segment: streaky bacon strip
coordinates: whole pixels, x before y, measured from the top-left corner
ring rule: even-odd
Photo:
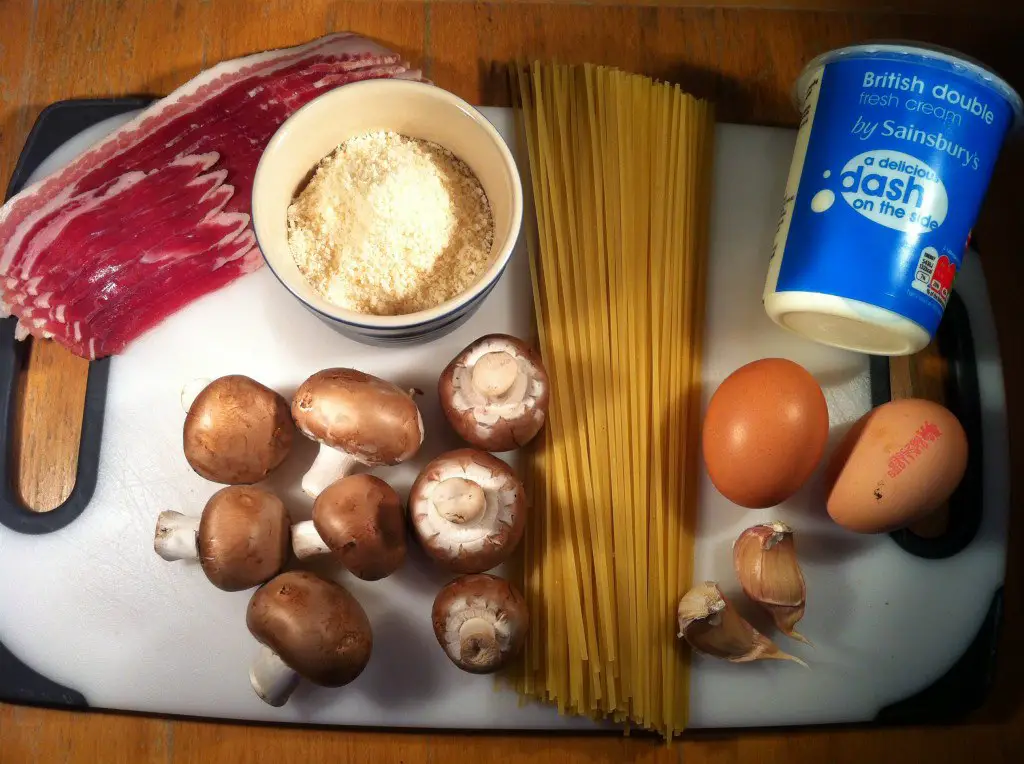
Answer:
[[[61,210],[40,233],[26,240],[20,264],[15,271],[18,278],[27,279],[37,273],[37,279],[27,290],[32,296],[52,291],[73,280],[113,251],[128,249],[136,239],[149,235],[142,223],[151,225],[174,219],[187,204],[199,200],[207,189],[189,185],[217,163],[219,155],[213,153],[200,156],[179,157],[149,172],[133,170],[105,186],[111,188],[121,187],[116,193],[108,192],[92,204],[75,206],[71,211]],[[77,247],[74,258],[67,257],[62,247],[70,243]],[[138,178],[129,183],[123,183],[122,179],[129,177]],[[174,202],[182,203],[182,207],[175,209]]]
[[[314,57],[326,47],[337,44],[348,52],[349,66],[374,54],[363,47],[377,48],[377,54],[383,57],[393,57],[392,53],[368,41],[342,33],[325,37],[295,48],[276,50],[221,63],[201,73],[97,144],[60,171],[25,189],[0,208],[0,275],[6,274],[16,255],[24,232],[17,231],[24,217],[40,209],[69,188],[80,188],[86,176],[94,171],[118,175],[130,169],[127,165],[132,162],[131,150],[151,134],[190,114],[205,103],[212,102],[223,93],[247,78],[282,70],[298,62],[306,55]],[[180,122],[181,127],[191,127],[192,121]],[[116,164],[108,163],[118,156],[121,160]],[[145,157],[140,154],[134,160],[141,161]],[[176,154],[195,153],[176,150]]]
[[[59,306],[71,304],[88,293],[83,287],[102,287],[132,269],[144,274],[142,255],[159,246],[177,231],[188,232],[195,238],[204,233],[205,229],[196,230],[200,224],[213,222],[228,215],[223,212],[235,190],[223,182],[226,173],[218,171],[196,177],[188,182],[171,186],[163,173],[154,173],[135,186],[132,194],[110,199],[107,209],[112,223],[120,217],[127,230],[122,231],[115,225],[107,228],[96,226],[101,232],[79,248],[77,258],[54,264],[26,303],[32,318],[42,318],[41,308],[47,308],[49,320],[62,320],[54,314]],[[249,217],[241,213],[227,213],[233,216],[226,221],[235,229],[239,219],[247,226]],[[205,237],[206,246],[216,246],[217,238]]]
[[[28,279],[39,257],[49,250],[54,241],[62,232],[65,226],[72,223],[78,216],[87,214],[104,204],[107,199],[115,197],[131,189],[131,187],[145,179],[146,173],[139,171],[125,172],[109,182],[71,196],[71,189],[65,189],[46,205],[28,215],[22,228],[28,231],[21,236],[22,246],[19,253],[19,277]],[[30,294],[36,294],[35,286],[30,279],[28,289]],[[18,283],[16,277],[7,277],[8,286]]]
[[[88,289],[81,289],[76,282],[66,289],[48,295],[49,308],[45,316],[48,323],[40,328],[53,334],[68,336],[70,322],[78,322],[97,331],[100,327],[95,323],[99,314],[129,291],[145,287],[148,281],[156,277],[159,269],[165,261],[183,261],[199,259],[199,267],[209,261],[210,241],[215,242],[213,249],[219,253],[223,247],[231,245],[243,231],[248,230],[249,216],[238,213],[220,214],[216,207],[223,207],[217,196],[210,196],[208,201],[211,206],[198,204],[193,207],[187,220],[180,221],[179,232],[163,238],[152,246],[141,245],[131,260],[110,260],[87,278]],[[225,192],[224,197],[228,198],[232,193],[231,186],[221,186],[216,190]],[[196,268],[197,262],[189,262],[189,267]]]
[[[420,72],[407,69],[396,54],[367,39],[341,32],[296,47],[257,54],[215,65],[149,108],[62,169],[21,192],[0,208],[0,308],[20,318],[15,336],[51,337],[79,355],[93,359],[121,351],[135,338],[196,299],[261,266],[249,219],[252,182],[261,151],[279,126],[293,112],[323,92],[358,80],[387,77],[420,80]]]
[[[241,276],[257,271],[263,265],[263,258],[256,245],[252,230],[246,230],[233,248],[223,253],[229,260],[216,269],[198,274],[184,261],[176,261],[155,276],[150,286],[163,295],[162,307],[166,307],[170,313],[176,312],[200,297],[228,285]],[[149,293],[136,291],[118,302],[111,311],[104,313],[102,324],[95,334],[103,334],[110,354],[120,353],[133,340],[146,331],[156,326],[162,319],[148,309]],[[95,337],[90,338],[83,334],[80,339],[65,344],[76,354],[90,358],[99,357]],[[70,339],[74,340],[74,331]]]

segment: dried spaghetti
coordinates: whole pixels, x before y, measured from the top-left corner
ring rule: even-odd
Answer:
[[[524,471],[533,510],[525,541],[521,583],[533,618],[524,658],[514,683],[521,694],[554,703],[564,713],[608,717],[673,735],[686,726],[689,687],[687,653],[676,645],[673,613],[677,600],[691,584],[696,488],[696,458],[713,115],[712,107],[671,85],[606,67],[535,64],[514,68],[512,79],[522,140],[528,153],[537,226],[529,232],[537,333],[553,389],[548,427],[525,454]]]

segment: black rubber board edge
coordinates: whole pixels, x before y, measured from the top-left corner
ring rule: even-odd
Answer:
[[[86,699],[81,693],[58,684],[42,676],[18,660],[4,645],[0,642],[0,701],[7,703],[38,706],[83,708],[88,706]]]
[[[0,447],[6,457],[0,461],[3,480],[0,489],[0,523],[23,533],[48,533],[67,525],[83,512],[95,489],[109,359],[91,362],[90,366],[76,485],[67,501],[52,512],[30,513],[14,494],[10,475],[12,418],[17,377],[26,359],[25,345],[13,339],[14,319],[5,319],[0,327]],[[982,705],[990,689],[994,672],[995,653],[1002,610],[1002,588],[998,589],[976,638],[955,665],[931,686],[910,697],[882,709],[874,720],[880,724],[951,723],[959,720]],[[83,130],[103,120],[151,104],[152,98],[134,98],[69,100],[53,103],[40,113],[12,175],[5,199],[17,193],[37,166],[57,148]],[[24,665],[0,642],[0,701],[19,704],[79,708],[89,707],[84,695],[47,679]],[[977,380],[966,310],[954,292],[946,312],[962,313],[955,322],[944,320],[943,325],[952,325],[949,349],[954,350],[951,376],[960,391],[972,389],[977,402]],[[891,399],[887,358],[872,357],[870,368],[872,403],[877,406]],[[971,445],[980,444],[980,402],[977,403],[976,434],[965,424]],[[893,536],[910,553],[928,557],[950,556],[913,550]],[[955,551],[963,549],[977,531],[980,514],[968,539]],[[946,352],[941,339],[943,329],[940,325],[940,348]],[[975,469],[980,479],[980,457]]]
[[[939,352],[950,366],[945,393],[945,404],[963,425],[968,441],[968,461],[964,477],[949,501],[949,524],[945,533],[935,538],[923,538],[904,528],[889,534],[897,544],[912,555],[928,559],[944,559],[954,556],[970,544],[980,528],[984,504],[982,412],[975,354],[967,308],[955,290],[950,297],[945,314],[936,334]],[[871,358],[870,369],[872,405],[877,406],[891,400],[889,359],[884,356]]]
[[[964,653],[949,670],[929,686],[914,695],[885,707],[876,715],[876,722],[883,725],[950,724],[963,721],[969,714],[981,708],[991,691],[995,676],[998,641],[1003,615],[1003,587],[999,586],[992,599],[988,611],[975,637]]]
[[[936,334],[939,351],[949,365],[945,404],[963,425],[968,439],[968,463],[964,477],[949,502],[949,524],[945,533],[934,539],[923,538],[905,528],[889,534],[905,552],[927,559],[946,559],[959,553],[971,543],[980,528],[984,503],[982,416],[976,360],[968,313],[962,298],[953,290]],[[912,696],[883,708],[875,719],[882,724],[944,724],[959,721],[982,706],[991,689],[994,678],[997,645],[1002,616],[1003,586],[993,596],[987,614],[971,644],[957,662],[933,684]],[[873,356],[870,363],[872,406],[878,406],[891,400],[889,358]]]

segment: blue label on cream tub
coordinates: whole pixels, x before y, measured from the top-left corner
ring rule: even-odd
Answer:
[[[795,196],[788,196],[773,257],[778,273],[775,292],[797,291],[828,294],[865,302],[903,315],[933,334],[940,319],[1013,111],[1000,94],[969,76],[930,65],[865,57],[826,63],[810,80],[804,95],[803,119],[796,151],[806,150]]]

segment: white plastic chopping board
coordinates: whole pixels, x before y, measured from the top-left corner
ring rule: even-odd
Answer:
[[[427,392],[420,400],[428,436],[415,463],[378,472],[404,494],[424,461],[457,443],[436,406],[435,382],[446,361],[478,335],[498,331],[529,336],[532,310],[525,250],[520,249],[493,294],[465,327],[426,346],[383,350],[356,344],[336,334],[296,303],[266,269],[200,301],[150,333],[112,361],[96,491],[85,513],[63,530],[44,536],[22,536],[0,526],[0,641],[36,672],[82,693],[92,707],[295,723],[482,729],[598,728],[588,720],[568,719],[537,703],[519,707],[515,693],[459,671],[446,660],[433,637],[429,612],[434,595],[448,578],[415,553],[402,571],[384,582],[364,583],[325,563],[317,568],[348,586],[366,608],[374,629],[374,654],[368,669],[351,686],[335,691],[303,683],[285,708],[275,709],[260,702],[249,687],[247,665],[258,647],[244,626],[248,593],[223,593],[210,585],[197,565],[165,563],[151,551],[156,514],[164,508],[198,513],[216,487],[192,473],[181,454],[180,387],[193,378],[245,373],[289,395],[307,375],[325,366],[350,365]],[[983,281],[976,259],[968,262],[957,285],[971,312],[986,420],[986,507],[982,530],[968,549],[947,562],[914,559],[886,537],[853,536],[833,526],[824,514],[817,480],[777,511],[746,511],[730,505],[704,480],[695,562],[697,578],[719,580],[727,593],[736,591],[730,558],[732,539],[749,524],[777,517],[794,526],[808,584],[808,612],[800,628],[818,647],[782,643],[814,666],[810,672],[788,662],[738,666],[697,657],[690,686],[694,727],[758,726],[870,720],[884,706],[927,686],[957,659],[971,640],[1003,575],[1007,493],[1002,381]],[[870,405],[866,358],[821,347],[782,332],[767,319],[759,302],[765,266],[794,138],[792,131],[722,125],[717,134],[705,370],[706,394],[733,369],[755,358],[784,355],[805,365],[818,377],[828,397],[835,439]],[[315,447],[299,439],[295,452],[271,480],[297,519],[307,518],[312,504],[299,490],[298,478],[313,459]],[[98,126],[59,151],[45,173],[118,124],[121,119]],[[484,108],[487,115],[513,147],[510,111]]]

